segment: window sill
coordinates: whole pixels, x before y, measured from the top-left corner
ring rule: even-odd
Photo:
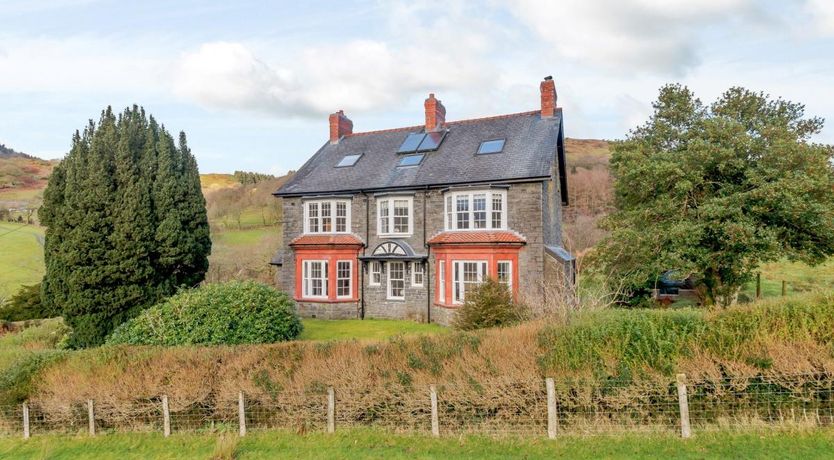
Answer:
[[[387,233],[383,234],[381,233],[376,235],[378,236],[376,237],[383,238],[408,238],[413,236],[413,233]]]
[[[359,301],[355,298],[343,298],[335,299],[325,298],[295,298],[294,300],[298,302],[319,303],[354,303]]]

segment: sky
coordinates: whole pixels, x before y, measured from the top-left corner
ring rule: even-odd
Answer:
[[[328,138],[328,114],[343,108],[357,132],[422,124],[424,99],[433,91],[447,108],[447,121],[539,109],[539,81],[551,74],[555,80],[567,137],[617,139],[646,121],[661,84],[678,82],[689,86],[706,104],[731,86],[741,86],[805,104],[807,114],[826,118],[832,124],[813,140],[834,144],[834,0],[654,0],[312,1],[222,1],[0,0],[0,144],[45,158],[61,158],[69,148],[72,135],[109,105],[118,110],[133,104],[141,105],[172,132],[185,131],[202,172],[254,171],[278,174],[300,167]]]

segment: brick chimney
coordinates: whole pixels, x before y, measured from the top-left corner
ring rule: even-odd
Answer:
[[[551,76],[547,76],[540,84],[541,102],[541,118],[554,117],[557,106],[557,94],[555,88],[555,84]]]
[[[438,131],[444,127],[446,110],[440,101],[436,99],[434,93],[430,93],[424,104],[425,110],[425,128],[426,132]]]
[[[352,134],[353,122],[345,116],[343,110],[339,110],[329,116],[330,138],[330,142],[334,144],[338,142],[341,137]]]

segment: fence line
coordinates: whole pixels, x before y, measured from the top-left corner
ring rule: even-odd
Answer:
[[[339,429],[363,426],[399,432],[420,432],[436,436],[465,434],[544,436],[555,438],[563,434],[605,433],[629,431],[676,432],[685,438],[699,431],[736,426],[770,427],[797,426],[817,427],[834,425],[834,375],[824,374],[781,375],[777,378],[724,378],[690,383],[682,373],[673,381],[636,388],[625,386],[591,387],[565,382],[555,382],[552,378],[520,381],[497,381],[490,384],[452,383],[431,385],[424,389],[390,387],[383,393],[370,389],[320,389],[277,393],[266,399],[249,398],[241,390],[235,399],[218,399],[198,404],[183,404],[164,395],[119,406],[90,400],[54,405],[31,400],[15,406],[0,406],[0,435],[29,437],[50,433],[95,434],[118,431],[157,431],[167,436],[172,433],[216,430],[237,431],[242,437],[250,430],[288,429],[303,433],[309,431],[333,432]]]

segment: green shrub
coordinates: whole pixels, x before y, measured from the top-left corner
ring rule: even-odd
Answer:
[[[227,283],[206,285],[200,288],[181,292],[162,303],[150,308],[135,318],[118,327],[108,340],[108,344],[158,345],[235,344],[272,343],[295,339],[302,332],[302,325],[295,311],[295,304],[287,295],[268,286],[250,281],[242,282],[235,281]]]
[[[463,306],[459,308],[453,321],[453,325],[456,329],[465,330],[470,330],[511,325],[520,322],[524,317],[524,307],[514,302],[509,289],[503,284],[493,279],[489,278],[474,289],[468,292]]]
[[[22,321],[36,319],[43,319],[57,316],[57,314],[45,305],[41,300],[41,283],[32,285],[22,286],[15,295],[11,297],[7,303],[0,308],[0,320],[13,321]]]
[[[21,353],[9,366],[0,369],[0,402],[2,406],[20,403],[28,399],[33,389],[34,376],[42,369],[66,356],[67,351],[55,350],[43,350],[34,352]]]

